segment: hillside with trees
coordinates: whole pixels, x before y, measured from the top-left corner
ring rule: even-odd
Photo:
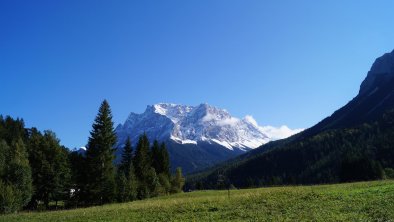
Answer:
[[[226,178],[228,185],[232,184],[239,187],[249,187],[282,184],[304,184],[327,183],[368,180],[380,179],[386,176],[391,177],[394,166],[393,160],[394,150],[393,138],[394,130],[393,120],[394,116],[394,50],[376,59],[360,87],[358,95],[331,115],[305,131],[286,139],[269,143],[246,154],[220,165],[190,177],[188,186],[192,188],[213,188],[218,187],[218,178]]]
[[[225,176],[228,183],[238,187],[255,187],[271,185],[333,183],[382,179],[386,177],[392,178],[394,165],[394,140],[394,109],[383,115],[378,121],[371,123],[366,123],[353,128],[330,130],[325,131],[307,139],[302,140],[285,144],[250,158],[246,161],[235,161],[228,163],[209,172],[205,172],[191,177],[188,186],[195,188],[202,188],[209,189],[218,187],[218,178]]]

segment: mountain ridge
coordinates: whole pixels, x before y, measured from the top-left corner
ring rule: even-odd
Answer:
[[[215,186],[215,179],[218,174],[225,174],[239,186],[247,187],[254,184],[313,183],[325,183],[352,180],[361,180],[382,178],[382,168],[394,168],[394,162],[390,160],[394,154],[394,150],[391,146],[394,130],[392,119],[394,115],[394,50],[376,59],[366,77],[360,86],[359,92],[352,100],[329,116],[310,128],[289,138],[268,143],[260,147],[217,166],[190,177],[189,182],[203,182],[211,188]],[[355,169],[366,172],[367,177]],[[353,175],[349,175],[349,165]],[[357,178],[350,177],[358,174]],[[342,176],[347,173],[347,177]]]
[[[176,142],[183,144],[191,143],[196,144],[200,142],[216,143],[232,150],[237,149],[246,150],[257,147],[269,141],[269,138],[260,131],[257,126],[244,119],[238,119],[231,116],[227,111],[206,104],[201,104],[197,106],[192,106],[180,105],[169,103],[158,103],[147,107],[144,113],[140,114],[131,113],[125,123],[117,126],[116,131],[119,136],[120,144],[125,139],[125,135],[131,136],[132,140],[143,133],[147,134],[149,138],[162,141],[170,139]],[[245,131],[242,133],[238,132]]]
[[[284,135],[292,134],[301,130],[299,129],[294,131],[285,126],[280,128],[268,127],[261,127],[257,123],[250,115],[240,119],[232,116],[227,110],[218,108],[205,103],[195,106],[180,105],[172,103],[159,103],[152,105],[148,105],[145,111],[141,114],[131,113],[123,124],[119,124],[115,129],[118,139],[116,147],[118,147],[117,155],[119,158],[124,141],[129,137],[134,145],[138,141],[138,137],[145,133],[151,141],[156,140],[167,143],[169,146],[171,163],[176,163],[181,162],[185,164],[185,161],[180,161],[176,158],[185,158],[189,160],[190,164],[180,166],[190,170],[203,168],[227,159],[234,157],[268,142],[282,137],[281,133]],[[189,150],[190,158],[185,154],[185,150],[180,150],[183,144],[184,149]],[[269,137],[266,133],[277,136]],[[198,155],[205,157],[206,159],[201,159]],[[200,163],[195,159],[200,159]]]

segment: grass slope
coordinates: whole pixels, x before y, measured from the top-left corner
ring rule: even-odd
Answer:
[[[0,221],[15,222],[27,221],[31,222],[38,221],[137,221],[234,221],[394,221],[394,181],[375,181],[373,182],[366,182],[330,185],[308,186],[295,186],[237,190],[232,190],[229,198],[227,191],[203,191],[187,193],[122,204],[114,204],[90,208],[53,212],[31,213],[21,213],[1,216]]]

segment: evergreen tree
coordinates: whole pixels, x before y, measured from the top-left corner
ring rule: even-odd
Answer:
[[[32,195],[32,182],[31,171],[25,146],[21,138],[11,145],[9,161],[7,164],[7,168],[5,177],[7,182],[13,185],[16,189],[20,191],[21,195],[21,206],[25,206],[30,200]]]
[[[86,178],[87,172],[87,165],[85,155],[76,151],[69,153],[69,158],[71,170],[71,181],[70,183],[71,191],[69,200],[67,202],[67,206],[72,207],[76,207],[79,205],[86,205],[86,202],[88,195],[86,187],[87,181],[87,176]]]
[[[9,158],[9,147],[5,141],[1,139],[0,140],[0,179],[3,179],[6,172],[6,169]]]
[[[148,195],[145,197],[154,197],[159,195],[159,192],[161,188],[161,186],[159,182],[159,178],[154,168],[153,167],[149,167],[151,168],[147,171],[145,182],[145,183],[146,188],[144,189],[148,191]]]
[[[136,199],[137,193],[137,189],[138,183],[135,174],[133,163],[132,161],[133,155],[130,139],[128,138],[126,141],[125,146],[123,150],[121,163],[118,169],[117,174],[117,198],[119,202],[124,202],[131,201]]]
[[[23,120],[17,119],[15,120],[8,116],[5,119],[0,115],[0,212],[3,213],[13,212],[17,211],[26,205],[30,200],[32,193],[32,188],[31,169],[29,162],[25,144],[23,140],[26,139],[26,131],[24,128],[24,124]]]
[[[160,146],[156,139],[152,147],[152,166],[156,171],[157,174],[164,174],[170,176],[170,160],[165,143],[162,143]]]
[[[158,141],[155,140],[151,150],[152,162],[152,166],[155,170],[157,174],[164,174],[170,177],[170,164],[169,155],[164,142],[160,146],[158,142]]]
[[[4,129],[2,133],[4,135],[0,135],[7,143],[8,145],[12,145],[13,142],[15,142],[20,139],[25,139],[26,133],[26,131],[24,127],[24,123],[23,119],[17,119],[15,120],[9,116],[7,116],[3,121],[3,125]]]
[[[29,159],[31,164],[34,189],[33,197],[30,203],[30,208],[36,208],[39,201],[43,201],[46,208],[50,207],[48,202],[52,201],[66,200],[67,196],[71,174],[68,158],[68,152],[66,148],[61,146],[59,140],[52,131],[45,131],[43,136],[38,130],[34,128],[30,131],[29,144]]]
[[[142,136],[141,135],[137,144],[136,151],[134,159],[135,166],[135,170],[137,178],[142,181],[146,178],[146,174],[149,169],[150,169],[151,165],[151,161],[150,146],[149,141],[145,133]]]
[[[22,205],[22,198],[21,191],[11,184],[8,184],[0,180],[0,213],[12,213],[16,212],[21,209]]]
[[[116,189],[117,201],[120,202],[127,202],[128,200],[127,187],[128,189],[127,183],[127,179],[124,173],[124,171],[119,168],[117,172],[116,179]]]
[[[152,158],[152,165],[156,173],[158,178],[159,184],[156,188],[156,193],[161,194],[166,194],[170,192],[170,180],[169,157],[167,150],[164,143],[163,142],[160,146],[158,142],[159,141],[154,141],[152,148],[151,154]]]
[[[177,193],[182,192],[183,187],[185,183],[185,179],[182,174],[182,170],[179,166],[176,170],[175,176],[173,176],[171,183],[171,192],[173,193]]]
[[[171,174],[170,173],[170,162],[169,155],[168,151],[164,142],[163,142],[160,147],[160,158],[161,164],[160,164],[162,168],[160,171],[160,173],[162,173],[166,175],[170,179]]]
[[[162,159],[160,153],[160,148],[159,144],[157,140],[155,140],[151,149],[151,156],[152,166],[156,172],[158,174],[162,172]]]
[[[137,199],[138,191],[138,180],[137,180],[133,166],[132,164],[131,166],[130,173],[128,178],[127,179],[128,200],[131,201],[135,200]]]
[[[16,186],[8,181],[6,177],[7,173],[10,154],[10,148],[5,141],[1,139],[0,142],[0,213],[10,213],[15,212],[20,209],[23,205],[22,200],[22,192],[16,188]],[[1,125],[0,128],[1,130]]]
[[[135,167],[135,172],[138,182],[138,191],[137,189],[139,199],[143,199],[149,197],[149,191],[147,182],[148,174],[149,171],[151,167],[150,148],[149,141],[145,133],[142,136],[141,135],[137,144],[136,151],[134,159]]]
[[[157,188],[157,191],[158,195],[166,195],[170,193],[171,189],[171,187],[170,178],[166,175],[162,173],[158,175],[158,180],[160,185],[161,186]]]
[[[130,171],[130,170],[133,166],[132,167],[133,152],[131,144],[130,138],[128,137],[125,143],[125,145],[123,149],[121,162],[120,167],[120,168],[124,173],[127,179],[129,177]]]
[[[91,133],[87,147],[86,157],[87,165],[87,174],[86,176],[88,180],[86,186],[86,190],[88,193],[88,202],[95,204],[101,204],[113,201],[115,194],[115,168],[113,163],[114,157],[114,146],[116,142],[116,137],[113,126],[111,110],[108,103],[105,99],[100,106],[98,115],[97,115],[93,124]]]

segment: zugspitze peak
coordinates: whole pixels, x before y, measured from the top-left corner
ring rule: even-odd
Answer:
[[[172,140],[178,143],[185,144],[189,143],[194,144],[201,142],[215,143],[223,146],[231,150],[236,149],[246,150],[256,148],[274,139],[279,139],[279,137],[267,135],[270,131],[264,132],[266,128],[258,126],[255,120],[250,116],[240,119],[232,116],[226,110],[217,108],[206,104],[201,104],[197,106],[190,106],[165,103],[160,103],[151,106],[147,106],[145,112],[141,114],[131,113],[124,124],[119,125],[116,129],[118,136],[118,143],[123,144],[128,135],[135,143],[141,134],[146,133],[150,139],[156,139],[160,141]],[[283,137],[289,136],[293,133],[286,134]]]

